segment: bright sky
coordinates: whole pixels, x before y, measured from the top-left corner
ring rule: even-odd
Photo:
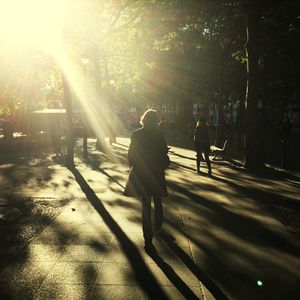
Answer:
[[[65,26],[72,27],[76,21],[71,19],[70,8],[74,5],[84,18],[84,1],[80,0],[0,0],[0,47],[9,51],[27,49],[40,49],[52,56],[56,61],[62,73],[64,78],[75,95],[80,102],[88,117],[89,121],[97,133],[106,132],[110,132],[110,127],[103,121],[105,118],[103,114],[107,117],[108,111],[101,103],[102,111],[97,110],[100,96],[95,88],[87,86],[78,61],[74,62],[71,57],[68,56],[62,43],[63,33]],[[99,120],[102,120],[101,125]]]
[[[0,39],[1,47],[51,47],[60,37],[64,16],[65,0],[0,0]]]

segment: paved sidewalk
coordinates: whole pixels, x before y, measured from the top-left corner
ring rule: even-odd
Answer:
[[[34,195],[64,197],[68,196],[74,199],[29,245],[26,249],[0,271],[0,285],[2,296],[15,299],[227,299],[293,299],[299,285],[300,253],[299,241],[288,229],[261,208],[256,201],[268,201],[289,202],[299,209],[299,183],[281,178],[255,177],[249,173],[231,168],[227,163],[219,162],[213,164],[213,178],[206,176],[206,167],[201,175],[195,173],[194,151],[172,146],[171,153],[172,167],[167,173],[170,195],[164,202],[165,216],[164,230],[168,236],[154,239],[157,255],[150,256],[144,252],[141,225],[141,205],[139,200],[122,196],[123,187],[128,173],[126,153],[129,140],[124,138],[114,145],[111,154],[99,156],[94,150],[89,163],[76,160],[76,169],[70,170],[54,163],[47,167],[55,171],[42,189],[33,189]]]

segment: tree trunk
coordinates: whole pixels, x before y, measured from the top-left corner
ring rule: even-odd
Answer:
[[[215,142],[217,144],[222,143],[225,141],[221,141],[223,136],[224,125],[223,114],[223,97],[224,91],[223,87],[224,77],[224,56],[221,48],[219,44],[218,48],[219,56],[219,65],[218,92],[217,104],[218,114],[218,123],[216,127],[216,131]]]
[[[187,125],[191,122],[192,108],[192,100],[190,99],[178,99],[176,105],[176,114],[175,121],[177,128],[183,132],[188,134],[189,132],[189,125]]]
[[[93,102],[97,118],[102,119],[103,117],[103,113],[101,115],[101,110],[103,111],[103,101],[101,91],[101,81],[100,66],[99,62],[100,52],[98,46],[94,45],[92,48],[92,60],[94,67],[95,88],[97,96],[99,97],[98,99],[94,99],[94,102]],[[103,133],[98,131],[96,134],[97,140],[96,145],[97,150],[101,150],[105,149],[105,140],[103,134]]]
[[[83,156],[86,160],[88,157],[88,145],[87,130],[86,124],[85,124],[83,132]]]
[[[260,168],[264,166],[264,152],[261,133],[259,112],[258,105],[258,90],[257,86],[258,80],[258,42],[257,38],[258,34],[258,22],[259,16],[254,7],[253,9],[246,11],[246,18],[247,40],[245,47],[247,56],[247,83],[245,103],[245,120],[244,159],[244,164],[247,168],[256,169]]]
[[[70,90],[67,80],[63,74],[63,81],[64,99],[66,110],[67,134],[66,132],[67,144],[67,151],[66,164],[71,167],[74,166],[74,151],[73,132],[72,111],[72,102]]]

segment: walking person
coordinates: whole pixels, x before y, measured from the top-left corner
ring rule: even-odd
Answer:
[[[200,173],[200,164],[203,159],[202,153],[204,156],[208,169],[208,175],[211,175],[212,171],[211,170],[211,164],[209,158],[209,151],[210,147],[207,123],[205,117],[201,117],[199,121],[197,122],[194,135],[194,146],[197,154],[196,155],[196,160],[197,172]]]
[[[164,118],[161,118],[160,122],[158,123],[158,127],[164,134],[166,130],[166,124]]]
[[[152,244],[153,234],[151,218],[151,200],[153,197],[154,205],[154,223],[155,231],[158,232],[163,224],[163,212],[162,197],[168,197],[165,176],[165,169],[169,166],[170,162],[168,155],[168,150],[163,133],[158,127],[158,113],[154,110],[149,108],[143,115],[140,122],[143,127],[132,132],[131,141],[128,153],[128,159],[131,170],[125,188],[124,195],[129,196],[141,196],[142,200],[142,226],[145,243],[145,250],[150,251],[154,249]]]

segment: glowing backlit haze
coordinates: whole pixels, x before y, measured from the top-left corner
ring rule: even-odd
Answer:
[[[15,86],[20,90],[20,96],[16,95],[17,110],[23,108],[28,114],[40,106],[51,108],[60,108],[65,106],[68,93],[65,93],[65,87],[69,86],[73,106],[76,110],[80,107],[84,114],[83,119],[88,122],[87,126],[92,128],[98,138],[113,136],[114,132],[122,130],[122,125],[113,109],[118,105],[122,106],[124,99],[128,101],[125,91],[125,97],[116,96],[120,89],[131,91],[136,90],[137,82],[146,85],[146,80],[140,80],[139,67],[147,69],[143,55],[143,49],[137,56],[137,47],[148,50],[142,43],[148,40],[135,28],[136,22],[140,22],[140,17],[130,5],[123,5],[122,1],[48,0],[0,0],[0,68],[8,70],[11,78],[10,85]],[[147,84],[151,89],[157,82]]]
[[[0,36],[1,46],[12,47],[39,47],[48,48],[52,47],[58,38],[60,37],[62,25],[65,16],[64,14],[66,1],[52,0],[0,0]]]
[[[109,110],[106,106],[105,101],[101,101],[98,90],[95,86],[87,85],[81,66],[82,60],[75,61],[70,52],[70,45],[68,45],[68,39],[71,31],[71,36],[75,33],[78,27],[83,26],[90,26],[86,32],[91,33],[97,25],[92,23],[85,15],[86,4],[81,1],[70,2],[69,0],[0,0],[0,41],[2,48],[9,52],[17,53],[24,49],[39,50],[50,57],[55,61],[68,84],[71,89],[72,93],[80,103],[87,116],[90,124],[98,135],[108,135],[110,125],[106,124],[105,119],[113,120],[109,116]],[[72,9],[75,9],[76,15],[72,16]],[[84,59],[85,65],[89,63],[89,59]],[[98,44],[99,40],[89,41]],[[29,84],[25,80],[24,85]],[[13,55],[9,56],[14,60]],[[101,105],[99,110],[100,101]]]

